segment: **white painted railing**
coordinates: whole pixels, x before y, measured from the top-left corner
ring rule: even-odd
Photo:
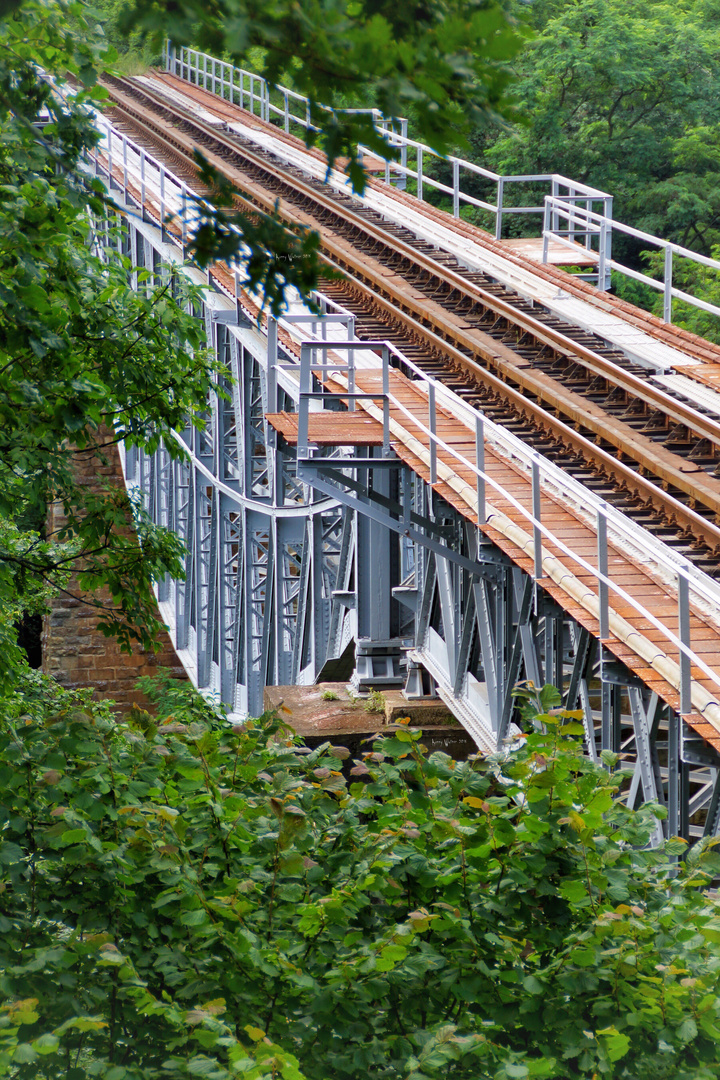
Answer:
[[[587,250],[598,265],[599,288],[609,287],[609,276],[612,269],[663,293],[663,317],[666,322],[672,322],[672,300],[676,298],[716,316],[720,316],[720,307],[673,286],[673,255],[677,255],[714,270],[720,270],[720,261],[713,259],[674,243],[621,223],[576,202],[571,203],[553,196],[546,196],[543,232],[543,262],[547,262],[549,240],[571,246],[577,236],[583,236]],[[620,232],[653,246],[664,252],[663,279],[657,279],[611,259],[611,239],[613,231]],[[590,246],[593,240],[597,240],[597,251]]]
[[[715,686],[720,708],[720,671],[714,670],[692,650],[690,639],[690,604],[720,622],[720,585],[690,562],[500,426],[487,419],[440,382],[428,376],[389,342],[333,342],[331,349],[348,355],[344,364],[316,357],[328,347],[316,341],[302,346],[298,419],[298,477],[304,467],[313,465],[308,429],[311,400],[328,400],[324,392],[311,392],[312,372],[345,371],[349,391],[341,395],[352,403],[368,399],[382,412],[384,454],[391,446],[390,407],[407,418],[410,435],[419,430],[427,438],[431,484],[438,482],[438,452],[453,459],[475,475],[478,521],[486,522],[486,487],[494,489],[525,520],[532,534],[535,578],[543,578],[543,542],[548,542],[597,580],[601,640],[610,637],[610,592],[621,599],[662,634],[678,655],[681,713],[687,714],[697,709],[692,703],[691,664],[704,674]],[[678,634],[669,628],[626,591],[613,577],[608,567],[608,538],[621,550],[630,552],[639,565],[653,566],[671,589],[677,590]],[[575,503],[576,510],[594,527],[598,540],[598,564],[594,565],[551,532],[542,522],[542,490],[546,490]],[[486,444],[518,464],[530,475],[533,509],[528,510],[484,470]],[[424,425],[390,390],[389,372],[391,355],[428,399],[428,422]],[[437,409],[440,402],[474,433],[474,461],[437,435]],[[382,393],[357,393],[355,353],[364,349],[381,352]],[[348,457],[339,467],[371,466],[371,462]]]
[[[386,118],[378,109],[347,109],[340,112],[368,115],[383,134],[388,146],[399,150],[399,159],[383,158],[385,181],[405,189],[408,180],[415,185],[417,198],[423,200],[431,189],[451,197],[453,215],[458,218],[463,205],[486,211],[494,217],[495,238],[501,239],[504,219],[509,215],[543,215],[544,205],[517,206],[504,204],[508,186],[542,183],[550,186],[551,195],[591,208],[600,203],[604,215],[611,217],[613,197],[607,193],[557,174],[502,175],[455,156],[442,156],[425,144],[408,137],[407,120]],[[315,129],[311,121],[311,104],[308,98],[282,86],[272,86],[260,76],[199,51],[183,47],[178,49],[167,41],[165,55],[166,70],[175,75],[255,114],[265,121],[279,120],[287,133],[295,125],[304,130]],[[495,187],[495,202],[479,199],[462,187],[469,177],[481,177]],[[426,169],[430,159],[451,168],[451,183],[444,183]],[[377,152],[360,143],[359,153],[375,158]]]

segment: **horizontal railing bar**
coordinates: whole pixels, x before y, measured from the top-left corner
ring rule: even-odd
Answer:
[[[563,204],[559,204],[554,196],[550,195],[546,197],[546,202],[554,212],[571,220],[589,218],[601,224],[611,225],[613,230],[617,230],[633,237],[653,244],[663,249],[670,249],[674,253],[690,259],[713,269],[720,269],[720,261],[700,254],[675,243],[652,235],[624,224],[606,216],[589,210],[577,204],[570,210]]]

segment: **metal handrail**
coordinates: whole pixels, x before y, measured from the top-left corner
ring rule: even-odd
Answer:
[[[501,239],[504,214],[543,214],[544,206],[505,206],[505,184],[550,183],[552,196],[560,196],[561,190],[567,190],[566,198],[588,204],[601,201],[605,215],[612,215],[613,196],[608,193],[556,173],[517,175],[503,175],[456,156],[440,154],[424,143],[409,137],[407,118],[387,118],[377,109],[348,109],[337,109],[337,113],[369,115],[383,133],[388,145],[400,149],[400,161],[384,158],[386,182],[404,186],[408,178],[416,182],[418,199],[423,199],[425,189],[429,187],[452,196],[454,217],[459,217],[461,204],[474,206],[495,216],[495,237]],[[167,40],[165,52],[166,71],[244,108],[247,97],[249,111],[255,114],[256,104],[260,118],[269,122],[273,116],[281,119],[286,133],[294,123],[305,130],[318,130],[311,122],[311,102],[307,97],[281,85],[272,86],[263,77],[197,50],[182,47],[178,50]],[[461,189],[460,170],[485,178],[496,185],[495,203],[479,199]],[[452,186],[437,180],[425,171],[425,155],[450,163],[453,175]],[[300,116],[290,110],[291,100],[303,106]],[[360,143],[357,149],[360,155],[377,153]],[[275,105],[270,97],[273,92],[281,96],[282,106]],[[414,167],[408,163],[409,152],[415,152],[416,162]],[[334,111],[327,106],[316,105],[320,109]]]
[[[674,287],[672,283],[673,255],[678,255],[714,270],[720,270],[720,261],[693,251],[683,246],[645,232],[576,204],[570,206],[553,196],[546,196],[543,232],[543,262],[547,262],[548,243],[550,239],[572,247],[573,239],[567,239],[566,234],[574,235],[575,231],[599,237],[599,249],[596,253],[586,244],[589,256],[598,262],[600,288],[611,268],[647,285],[664,294],[663,315],[664,321],[672,322],[672,298],[678,298],[711,314],[720,316],[720,307]],[[659,280],[611,259],[609,252],[609,238],[614,230],[656,246],[665,252],[663,278]],[[568,230],[561,230],[556,222],[561,218],[568,222]]]
[[[390,403],[428,438],[432,474],[437,480],[437,452],[441,451],[454,458],[475,475],[478,495],[478,519],[487,521],[484,496],[486,485],[494,489],[515,508],[531,527],[533,535],[535,578],[542,577],[542,537],[598,580],[601,636],[608,637],[610,589],[646,619],[677,649],[679,654],[681,714],[692,712],[690,669],[693,664],[720,690],[720,674],[712,669],[692,650],[689,639],[690,587],[706,602],[720,609],[720,591],[715,583],[681,556],[665,557],[665,570],[673,574],[677,582],[679,637],[612,579],[607,572],[607,526],[610,521],[617,531],[638,542],[638,532],[647,543],[647,534],[586,489],[582,488],[583,499],[596,510],[599,566],[595,567],[556,536],[541,522],[539,477],[557,480],[553,473],[562,473],[556,467],[470,407],[450,389],[426,374],[389,342],[331,343],[331,349],[343,349],[352,344],[359,349],[383,348],[383,380],[388,386],[383,402],[384,430],[389,422],[388,414]],[[512,451],[530,467],[533,493],[533,512],[529,511],[482,468],[486,430],[491,431],[497,440],[512,445]],[[475,430],[475,463],[437,436],[434,406],[438,397],[446,399],[453,409],[472,419]],[[392,354],[420,382],[427,386],[429,415],[428,424],[423,424],[389,389],[389,359]],[[298,422],[300,427],[302,410],[307,415],[309,400],[309,379],[301,380]],[[322,366],[311,363],[311,353],[323,346],[316,341],[302,346],[308,369]],[[298,469],[302,466],[300,436],[298,442]],[[574,482],[563,474],[563,485],[572,487]],[[657,544],[653,546],[655,558],[661,562]],[[309,455],[306,425],[304,452]],[[380,394],[366,395],[377,399]]]

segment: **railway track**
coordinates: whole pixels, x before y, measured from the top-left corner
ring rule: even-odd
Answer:
[[[485,274],[465,269],[452,254],[440,251],[347,194],[335,192],[293,166],[283,165],[249,140],[204,122],[160,93],[127,80],[107,80],[117,125],[170,163],[181,178],[196,185],[195,145],[235,186],[245,206],[270,210],[278,199],[283,218],[319,230],[326,260],[346,273],[346,280],[323,282],[323,291],[356,314],[356,328],[362,336],[388,338],[427,372],[441,378],[460,394],[682,553],[712,576],[720,577],[720,422],[708,411],[651,384],[652,373],[598,339],[508,291]]]

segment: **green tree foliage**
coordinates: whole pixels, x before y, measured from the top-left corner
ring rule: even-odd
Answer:
[[[202,410],[215,376],[191,310],[192,292],[172,277],[141,271],[136,293],[112,206],[82,168],[82,154],[96,142],[87,105],[99,106],[105,93],[96,84],[98,70],[117,61],[117,53],[96,29],[104,23],[112,40],[119,41],[128,4],[102,0],[98,12],[80,0],[10,0],[0,5],[0,516],[0,669],[18,662],[13,625],[20,611],[41,610],[49,589],[66,587],[70,571],[82,568],[81,587],[109,586],[112,602],[103,609],[102,625],[128,645],[134,635],[149,646],[156,624],[152,614],[152,578],[180,571],[178,544],[149,523],[135,506],[140,545],[121,531],[128,518],[128,505],[116,491],[90,497],[76,481],[73,465],[77,458],[120,438],[152,448],[162,437],[172,453],[180,452],[169,432]],[[380,106],[394,113],[413,101],[427,138],[442,144],[449,121],[468,123],[500,107],[508,75],[504,64],[521,40],[493,0],[466,0],[404,8],[383,3],[247,4],[232,9],[189,1],[180,5],[140,4],[133,17],[133,49],[145,33],[207,44],[239,57],[246,48],[262,46],[266,72],[271,79],[290,71],[295,82],[317,102],[354,92],[368,77],[377,83]],[[306,231],[289,232],[276,215],[243,216],[230,210],[227,195],[217,184],[217,213],[203,203],[193,251],[202,266],[219,257],[239,260],[247,279],[277,314],[289,284],[306,293],[317,283],[318,237]],[[380,144],[364,121],[316,110],[330,156],[345,152],[359,134]],[[44,508],[51,499],[62,505],[67,524],[57,536],[43,535]],[[107,258],[94,245],[93,228],[112,240]],[[365,176],[355,160],[352,179],[361,188]],[[61,82],[68,73],[78,85],[71,95]],[[56,79],[55,87],[42,78],[41,69]]]
[[[176,445],[168,433],[204,405],[213,377],[199,324],[189,311],[191,293],[169,277],[142,270],[137,291],[131,288],[131,263],[122,251],[124,235],[97,184],[82,170],[81,155],[97,141],[86,106],[103,96],[95,85],[95,69],[101,57],[88,45],[71,37],[64,16],[82,17],[81,6],[30,2],[0,23],[0,473],[0,672],[6,675],[18,658],[12,625],[19,611],[41,608],[49,588],[65,587],[70,571],[81,569],[81,588],[109,587],[112,602],[102,608],[102,623],[107,632],[117,631],[126,645],[133,634],[149,645],[154,628],[151,584],[154,576],[180,571],[178,543],[154,528],[137,505],[138,540],[122,529],[129,521],[128,501],[120,492],[90,493],[77,481],[76,461],[120,439],[152,447],[164,436],[171,453]],[[38,64],[50,72],[64,66],[80,83],[74,101],[65,100],[38,76]],[[53,500],[61,506],[66,521],[56,536],[43,533],[44,507]],[[95,227],[110,239],[110,253],[103,254],[96,243]]]
[[[663,851],[644,850],[658,807],[631,812],[614,799],[624,774],[593,765],[582,754],[577,716],[556,709],[533,717],[537,730],[501,755],[456,762],[443,753],[425,754],[417,731],[399,723],[353,764],[344,748],[326,744],[310,752],[272,717],[234,729],[169,684],[159,689],[160,713],[119,725],[107,711],[59,692],[51,703],[27,692],[0,729],[0,994],[0,1073],[17,1078],[135,1080],[163,1076],[341,1078],[440,1078],[605,1077],[710,1080],[720,1069],[720,910],[702,891],[720,868],[713,842],[694,846],[685,864],[674,863],[684,844],[672,840]],[[531,714],[551,698],[530,694]]]
[[[516,62],[518,98],[528,123],[496,137],[481,134],[477,142],[487,161],[503,173],[559,172],[615,194],[617,219],[707,253],[717,240],[720,208],[718,41],[720,7],[711,0],[536,0],[532,4],[514,3],[513,10],[524,11],[536,34]]]

